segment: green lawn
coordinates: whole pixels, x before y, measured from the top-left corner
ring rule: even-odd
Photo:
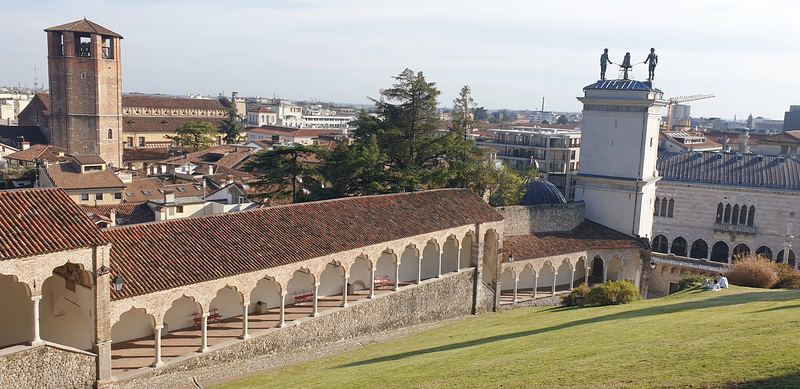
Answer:
[[[339,355],[276,370],[219,386],[225,388],[314,388],[348,387],[357,388],[453,387],[457,388],[490,387],[519,388],[677,387],[800,388],[800,290],[768,290],[734,287],[720,292],[689,290],[667,297],[618,306],[587,308],[531,308],[481,315],[433,330]]]

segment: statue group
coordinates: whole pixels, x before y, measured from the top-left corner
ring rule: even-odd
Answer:
[[[654,78],[654,74],[658,59],[654,48],[650,48],[650,53],[642,64],[648,64],[649,71],[647,81],[652,81]],[[623,73],[623,79],[628,81],[628,71],[632,69],[635,64],[631,64],[631,57],[629,52],[627,52],[624,57],[623,62],[619,65],[620,69]],[[601,70],[600,73],[600,80],[605,80],[605,73],[607,68],[607,64],[613,64],[608,55],[608,49],[606,48],[601,56],[600,61]]]

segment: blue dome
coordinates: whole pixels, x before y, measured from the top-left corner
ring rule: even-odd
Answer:
[[[520,205],[532,205],[555,204],[565,204],[567,202],[563,194],[551,183],[545,180],[535,179],[528,185],[526,192],[520,202]]]

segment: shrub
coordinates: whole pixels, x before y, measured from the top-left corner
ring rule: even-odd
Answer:
[[[695,283],[701,283],[705,281],[706,277],[705,276],[692,274],[684,277],[679,281],[679,290],[681,290],[685,289],[686,285],[686,284]]]
[[[727,277],[730,283],[735,285],[753,287],[765,288],[769,289],[776,285],[779,280],[778,271],[775,264],[761,254],[747,254],[737,256],[733,264],[727,272]]]
[[[777,263],[776,268],[779,280],[777,284],[772,288],[779,288],[800,289],[800,271],[797,271],[786,263]]]
[[[591,289],[584,282],[574,289],[567,295],[562,296],[561,306],[577,306],[580,295],[585,299],[588,295]]]
[[[631,302],[636,300],[641,299],[638,289],[631,283],[627,281],[608,281],[605,283],[594,287],[589,291],[586,302],[587,305],[599,306],[608,305],[617,305]]]

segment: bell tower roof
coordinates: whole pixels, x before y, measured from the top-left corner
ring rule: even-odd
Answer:
[[[92,33],[122,38],[122,36],[95,23],[84,18],[84,19],[69,23],[45,29],[46,32],[58,32],[65,31],[87,33]]]

